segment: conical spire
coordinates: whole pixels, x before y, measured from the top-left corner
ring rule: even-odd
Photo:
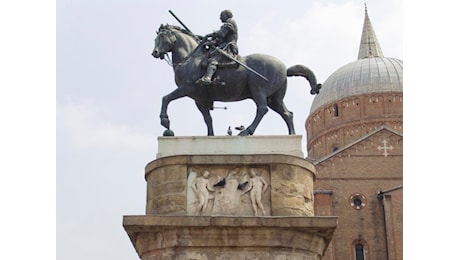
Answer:
[[[365,3],[365,16],[363,28],[360,45],[358,57],[358,61],[360,59],[376,57],[383,57],[383,53],[380,46],[376,36],[372,25],[367,12],[367,7]]]

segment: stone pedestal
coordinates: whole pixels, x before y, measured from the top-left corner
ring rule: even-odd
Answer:
[[[333,232],[337,224],[337,219],[333,217],[246,217],[222,216],[165,216],[147,215],[145,216],[125,216],[124,225],[138,253],[142,260],[173,259],[187,260],[192,259],[223,259],[236,260],[255,259],[264,260],[268,259],[291,260],[320,259],[332,237]]]
[[[147,164],[145,174],[147,185],[147,203],[145,216],[124,216],[123,225],[141,259],[320,259],[327,247],[337,224],[337,217],[314,217],[313,186],[315,175],[315,165],[302,158],[301,136],[266,136],[230,137],[159,137],[157,159]]]

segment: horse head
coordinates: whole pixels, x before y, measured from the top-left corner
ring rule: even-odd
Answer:
[[[157,35],[154,41],[155,45],[155,46],[152,52],[152,57],[157,58],[164,59],[164,55],[169,52],[171,52],[174,46],[177,39],[173,32],[172,31],[169,25],[165,25],[161,24],[161,25],[158,31],[157,30]]]
[[[166,53],[171,52],[175,62],[180,62],[190,54],[192,53],[197,46],[199,41],[196,35],[183,29],[178,26],[170,25],[164,25],[162,24],[157,32],[157,35],[155,39],[155,45],[154,49],[152,53],[153,57],[163,59]]]

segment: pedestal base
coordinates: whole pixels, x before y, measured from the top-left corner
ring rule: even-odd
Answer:
[[[337,217],[241,217],[221,216],[217,217],[205,216],[124,216],[123,225],[131,240],[139,256],[143,260],[173,259],[178,260],[194,259],[198,260],[217,259],[269,259],[314,260],[321,259],[332,237],[337,224]]]
[[[337,224],[337,217],[314,217],[313,182],[315,178],[315,165],[303,158],[301,147],[301,136],[264,136],[230,137],[159,137],[157,159],[149,163],[145,168],[145,178],[147,182],[147,203],[145,216],[124,216],[123,225],[131,240],[141,260],[216,260],[231,259],[314,260],[321,259],[331,239]]]

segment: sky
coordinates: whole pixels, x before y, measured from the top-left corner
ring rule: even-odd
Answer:
[[[204,35],[218,29],[221,24],[219,17],[221,10],[231,9],[239,28],[239,54],[264,53],[277,57],[287,65],[304,64],[314,71],[319,82],[323,82],[338,68],[357,59],[358,50],[364,17],[364,1],[294,1],[282,5],[277,1],[131,1],[61,0],[56,2],[56,50],[57,174],[56,178],[57,204],[57,258],[65,260],[88,259],[136,259],[137,255],[122,225],[122,215],[141,215],[145,213],[146,191],[144,168],[147,163],[155,159],[157,139],[164,131],[159,119],[161,97],[176,89],[172,68],[165,62],[151,57],[156,31],[162,23],[180,25],[167,11],[172,10],[195,34]],[[402,1],[367,1],[368,12],[385,56],[403,59],[402,42]],[[168,110],[171,126],[177,136],[206,136],[206,128],[200,113],[191,98],[183,98],[172,102]],[[304,78],[289,78],[285,104],[294,113],[296,133],[303,136],[302,147],[306,156],[304,122],[308,116],[313,98],[309,93],[309,84]],[[212,111],[215,135],[226,135],[227,126],[249,125],[255,115],[255,104],[250,100],[228,103],[216,102],[215,107],[228,107]],[[287,129],[280,116],[271,110],[262,120],[255,133],[261,135],[287,134]]]
[[[364,0],[268,1],[144,1],[56,0],[43,15],[35,10],[44,6],[35,2],[14,6],[22,14],[2,16],[2,28],[12,40],[17,37],[23,41],[5,41],[0,48],[8,62],[2,64],[3,77],[14,86],[28,86],[14,89],[12,95],[21,102],[11,101],[8,95],[2,95],[2,118],[20,127],[6,127],[2,140],[10,149],[4,152],[10,158],[6,166],[16,169],[21,165],[13,180],[19,185],[7,190],[8,182],[3,182],[1,197],[7,198],[26,191],[17,203],[10,202],[7,206],[13,214],[6,220],[15,220],[11,240],[23,237],[24,233],[15,231],[15,227],[24,226],[26,231],[33,228],[35,234],[51,234],[52,253],[61,260],[139,259],[122,225],[123,215],[144,215],[146,199],[145,165],[156,158],[157,139],[164,131],[159,119],[161,97],[175,89],[173,70],[166,62],[153,58],[150,54],[154,46],[155,32],[161,24],[179,24],[167,11],[172,10],[195,34],[204,35],[220,28],[219,13],[225,9],[231,9],[239,28],[239,54],[264,53],[276,57],[288,65],[303,64],[313,70],[321,84],[339,67],[356,60],[364,18]],[[403,24],[403,0],[366,0],[368,13],[385,56],[404,60],[403,45],[419,42],[410,39],[443,39],[430,20],[431,16],[422,16],[423,27],[414,26],[410,22]],[[172,102],[168,110],[171,126],[177,136],[206,136],[206,128],[200,113],[191,98],[183,98]],[[304,123],[309,114],[313,96],[309,94],[309,86],[305,78],[288,78],[288,89],[284,101],[289,110],[294,112],[295,133],[302,135],[302,148],[306,157],[306,139]],[[216,102],[214,106],[228,108],[212,110],[215,135],[226,135],[227,126],[249,125],[255,115],[255,105],[251,100],[228,103]],[[287,135],[287,129],[281,118],[274,111],[269,111],[256,130],[255,135]],[[36,246],[22,254],[44,254],[44,247]],[[42,21],[51,33],[48,37],[42,35]],[[433,11],[427,3],[419,3],[424,12]],[[43,154],[49,154],[51,166],[40,159]],[[446,8],[450,18],[441,16],[448,23],[456,14]],[[404,56],[420,46],[414,45],[404,49]],[[422,49],[427,50],[432,46],[426,42],[421,42]],[[439,55],[446,56],[452,53],[442,48]],[[18,23],[16,31],[7,26],[13,22]],[[41,97],[50,88],[49,99]],[[36,235],[33,241],[40,241],[42,236]],[[7,14],[9,9],[1,8],[3,14]],[[45,77],[50,71],[55,77]],[[436,88],[442,83],[436,79]],[[18,111],[13,117],[9,111]],[[409,138],[407,143],[416,141]]]
[[[338,68],[357,59],[358,51],[364,18],[364,1],[293,1],[281,4],[277,1],[129,1],[57,0],[56,16],[57,56],[56,62],[57,156],[57,258],[65,260],[84,259],[136,259],[137,255],[122,225],[122,215],[141,215],[145,213],[146,197],[146,184],[144,178],[144,166],[155,158],[157,139],[164,131],[159,119],[161,97],[176,89],[172,68],[165,62],[151,56],[157,29],[162,23],[181,25],[167,12],[171,9],[194,34],[204,35],[218,29],[221,24],[219,17],[221,10],[231,9],[239,28],[239,54],[264,53],[277,57],[287,65],[303,64],[312,69],[321,83]],[[403,59],[402,1],[367,1],[368,12],[385,56]],[[171,102],[168,111],[172,129],[176,136],[205,136],[207,132],[201,115],[191,98],[184,98]],[[305,154],[305,121],[309,114],[313,96],[309,94],[310,86],[304,78],[289,78],[285,104],[294,114],[296,133],[303,136],[302,146]],[[255,104],[250,100],[228,103],[216,102],[214,106],[228,109],[215,109],[212,113],[216,135],[226,135],[227,126],[249,125],[255,115]],[[255,135],[284,135],[288,133],[284,122],[275,112],[269,111],[256,130]]]

